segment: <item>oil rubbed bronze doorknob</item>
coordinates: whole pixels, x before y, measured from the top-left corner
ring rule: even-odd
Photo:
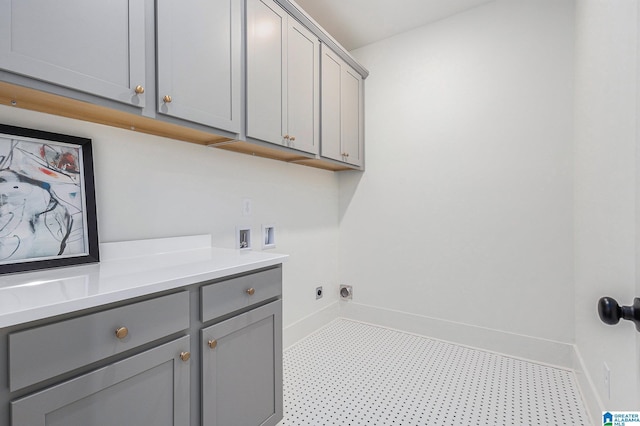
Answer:
[[[632,306],[620,306],[615,299],[608,297],[601,297],[598,302],[598,313],[600,318],[605,324],[614,325],[618,323],[621,318],[627,320],[634,322],[636,330],[640,332],[640,298],[634,298],[634,302]]]

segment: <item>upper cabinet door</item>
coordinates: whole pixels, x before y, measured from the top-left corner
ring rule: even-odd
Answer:
[[[319,142],[319,122],[320,118],[319,109],[319,40],[310,31],[295,20],[290,18],[287,33],[287,60],[287,130],[289,137],[289,146],[306,152],[317,153]]]
[[[318,152],[319,132],[319,40],[310,31],[288,15],[281,7],[271,0],[247,0],[247,136],[256,139],[314,154]]]
[[[0,0],[0,68],[16,73],[143,108],[145,101],[144,94],[135,91],[142,92],[144,87],[145,67],[144,2],[136,0],[58,0],[54,1],[38,0]]]
[[[241,0],[157,0],[158,112],[236,133],[240,132],[241,45],[242,29]]]
[[[247,0],[247,136],[276,144],[284,144],[286,132],[286,116],[283,112],[286,95],[286,70],[283,66],[285,60],[287,17],[287,13],[271,0]]]
[[[364,152],[364,139],[363,80],[357,72],[330,49],[323,45],[322,50],[321,97],[322,127],[321,156],[356,166],[362,167]]]
[[[346,157],[346,162],[353,165],[362,166],[363,152],[363,92],[363,84],[361,76],[349,66],[345,64],[342,71],[341,78],[341,118],[342,148]]]
[[[343,65],[341,59],[330,50],[323,45],[322,48],[322,66],[321,70],[322,88],[321,97],[322,129],[321,156],[340,161],[344,161],[341,136],[341,77]]]

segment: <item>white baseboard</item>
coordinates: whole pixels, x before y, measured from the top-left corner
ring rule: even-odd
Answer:
[[[592,378],[585,366],[584,361],[577,346],[574,345],[574,364],[573,369],[574,369],[587,411],[591,418],[592,424],[595,425],[600,424],[602,413],[605,410],[604,405],[597,392]]]
[[[339,302],[336,301],[326,307],[307,316],[284,328],[283,333],[283,348],[286,349],[305,337],[332,321],[338,318],[340,307]]]
[[[574,349],[572,344],[549,340],[466,324],[439,319],[398,311],[349,302],[341,301],[340,316],[349,319],[365,322],[454,343],[474,348],[481,349],[536,362],[570,369],[574,368]]]

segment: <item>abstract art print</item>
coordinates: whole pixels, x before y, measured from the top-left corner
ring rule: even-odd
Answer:
[[[90,139],[52,133],[0,124],[0,274],[94,262],[99,261],[92,153]]]

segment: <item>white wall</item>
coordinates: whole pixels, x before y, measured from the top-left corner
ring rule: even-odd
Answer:
[[[634,335],[630,323],[606,328],[596,317],[596,300],[605,293],[629,304],[636,294],[636,181],[637,59],[638,7],[635,0],[497,0],[486,5],[352,52],[372,72],[366,83],[366,173],[333,173],[232,153],[122,130],[0,106],[0,122],[92,138],[94,143],[100,238],[102,242],[206,233],[212,234],[214,245],[231,248],[236,224],[249,222],[257,233],[262,222],[277,224],[277,250],[292,255],[284,270],[285,328],[326,307],[324,319],[334,315],[338,282],[355,286],[355,304],[473,325],[502,333],[576,344],[588,377],[596,386],[602,409],[639,409]],[[602,362],[612,366],[612,395],[609,401],[602,383]],[[241,217],[241,198],[253,199],[253,216]],[[324,284],[326,297],[316,303],[313,289]]]
[[[602,296],[612,296],[622,304],[631,304],[636,294],[636,232],[636,199],[637,149],[636,132],[638,108],[637,103],[637,69],[638,5],[636,0],[601,1],[597,0],[578,0],[576,11],[575,182],[575,281],[576,303],[576,344],[587,372],[594,384],[600,398],[601,409],[614,410],[640,410],[640,404],[637,386],[638,364],[636,360],[636,333],[631,323],[625,322],[614,327],[603,325],[595,314],[597,300]],[[611,399],[607,393],[604,385],[603,366],[605,361],[611,369]]]
[[[124,130],[37,113],[0,105],[0,122],[13,125],[91,138],[93,142],[99,236],[101,242],[106,242],[211,233],[214,246],[235,248],[234,232],[237,224],[250,224],[254,233],[259,233],[262,223],[276,224],[276,247],[273,251],[291,254],[284,268],[284,322],[285,326],[337,300],[338,272],[338,179],[335,173],[249,156]],[[244,197],[252,199],[253,211],[251,217],[243,217],[241,206]],[[316,302],[314,288],[322,284],[327,290],[324,298]],[[255,234],[254,247],[260,250],[260,238]]]
[[[341,280],[354,286],[354,302],[378,307],[556,341],[573,342],[572,213],[573,2],[568,0],[543,0],[511,1],[499,0],[436,23],[353,51],[354,56],[372,72],[366,82],[366,173],[341,174],[340,232],[341,244]]]

